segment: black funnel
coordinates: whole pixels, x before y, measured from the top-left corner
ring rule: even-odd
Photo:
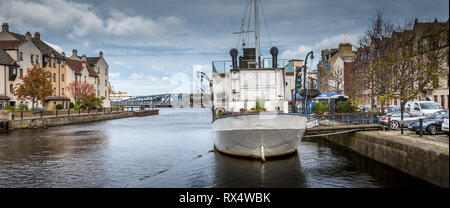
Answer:
[[[272,56],[272,68],[277,68],[278,64],[277,66],[277,61],[278,49],[276,47],[272,47],[270,50],[270,52]]]
[[[234,48],[230,50],[230,54],[232,58],[232,65],[233,69],[237,69],[237,62],[238,50]]]

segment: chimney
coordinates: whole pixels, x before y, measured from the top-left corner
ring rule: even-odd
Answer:
[[[434,23],[438,23],[438,21],[436,17],[434,20]]]
[[[83,54],[81,60],[85,62],[87,61],[87,58],[85,54]]]
[[[34,37],[35,39],[40,40],[40,33],[39,32],[35,32]]]
[[[62,54],[65,58],[65,52],[63,50]]]
[[[343,43],[339,44],[339,50],[342,51],[351,52],[352,50],[352,45],[349,43]]]
[[[101,50],[99,53],[99,57],[103,57],[103,52]]]
[[[8,23],[3,23],[2,26],[2,32],[9,32],[9,28]]]
[[[72,53],[72,57],[77,57],[77,50],[75,49],[73,49]]]
[[[277,62],[278,50],[276,47],[272,47],[270,50],[270,52],[272,56],[272,68],[277,68],[278,64],[277,66]]]
[[[26,36],[26,40],[31,40],[31,33],[27,31],[25,35]]]

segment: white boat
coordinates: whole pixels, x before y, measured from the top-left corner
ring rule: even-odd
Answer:
[[[277,61],[278,49],[274,47],[270,50],[272,57],[272,66],[266,69],[259,56],[258,17],[258,0],[254,0],[255,34],[255,48],[247,48],[243,38],[243,56],[238,57],[238,49],[233,49],[229,52],[232,57],[232,69],[226,70],[227,63],[223,62],[224,70],[218,70],[217,63],[213,62],[213,74],[212,85],[214,117],[212,126],[215,149],[220,152],[237,156],[259,158],[264,162],[266,158],[285,155],[297,152],[299,144],[307,124],[307,117],[294,113],[289,113],[289,104],[293,96],[295,86],[293,73],[288,74],[284,68],[278,68]],[[241,34],[248,32],[242,27]],[[258,111],[263,108],[265,112]]]

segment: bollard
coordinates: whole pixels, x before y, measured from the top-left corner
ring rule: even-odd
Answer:
[[[43,116],[43,111],[40,111],[40,118],[44,117]]]
[[[11,120],[14,120],[14,116],[15,116],[13,112],[11,115]]]
[[[56,117],[58,117],[58,109],[56,109]]]
[[[88,108],[88,114],[90,114],[90,108]]]
[[[81,112],[81,108],[78,109],[78,113],[80,116]]]
[[[70,111],[71,109],[69,107],[68,112],[68,116],[70,116]]]
[[[23,111],[21,111],[21,120],[23,120]]]
[[[422,137],[423,135],[423,118],[420,118],[419,121],[419,136]]]
[[[98,114],[98,108],[96,108],[96,114]]]
[[[388,121],[388,131],[392,130],[391,129],[391,119],[389,116]]]

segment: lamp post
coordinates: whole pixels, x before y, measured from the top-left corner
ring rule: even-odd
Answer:
[[[313,51],[311,51],[306,55],[305,62],[305,63],[300,69],[303,68],[303,79],[301,80],[304,80],[303,87],[303,92],[305,93],[303,97],[304,97],[303,99],[304,101],[302,105],[303,109],[303,113],[305,114],[307,113],[306,109],[307,95],[306,87],[307,65],[307,61],[310,55],[311,55],[311,59],[314,59]],[[296,72],[295,79],[295,83],[297,83],[299,78],[298,76],[298,72],[301,70],[299,70]],[[295,90],[297,94],[299,92],[299,88],[298,90],[297,86]]]

